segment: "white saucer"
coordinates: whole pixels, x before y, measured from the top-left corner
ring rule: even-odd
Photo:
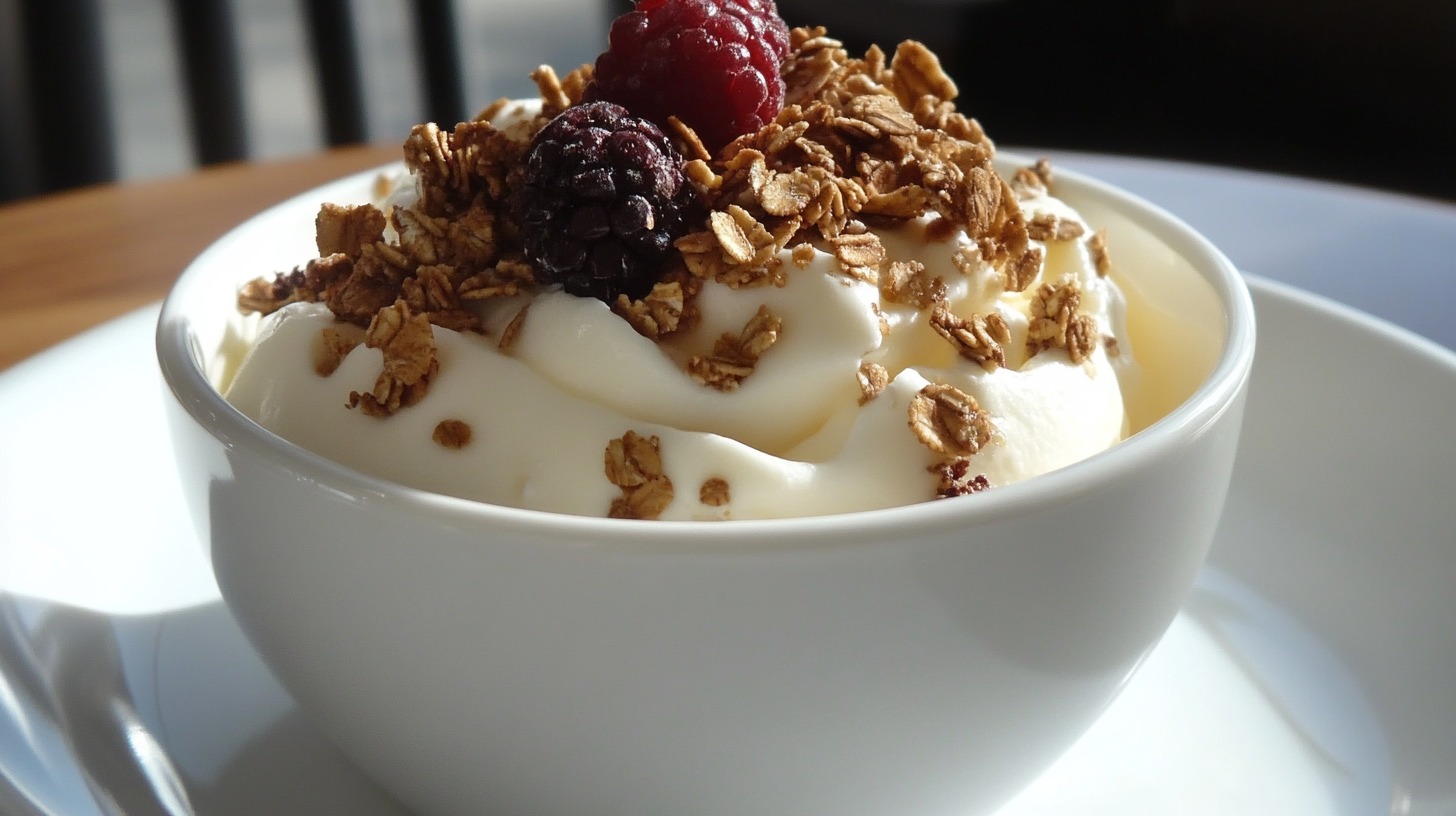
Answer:
[[[1456,530],[1456,438],[1449,426],[1456,395],[1456,355],[1427,341],[1280,285],[1254,281],[1261,344],[1234,485],[1213,558],[1167,637],[1092,732],[1002,814],[1456,814]],[[401,814],[399,807],[341,759],[304,720],[257,660],[223,607],[182,508],[160,409],[162,387],[151,360],[152,308],[120,319],[0,375],[0,588],[0,813],[22,816],[89,816],[103,814]]]

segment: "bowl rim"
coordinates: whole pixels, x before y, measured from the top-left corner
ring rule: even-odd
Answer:
[[[1025,514],[1050,504],[1071,500],[1136,471],[1196,439],[1234,404],[1249,382],[1255,348],[1255,320],[1252,299],[1239,270],[1212,242],[1172,213],[1128,191],[1075,171],[1057,168],[1057,182],[1101,198],[1188,261],[1212,289],[1224,312],[1224,340],[1214,367],[1195,392],[1161,418],[1105,451],[1037,477],[976,494],[974,501],[937,501],[837,514],[768,519],[738,519],[721,522],[608,519],[510,507],[440,494],[369,475],[314,453],[268,431],[233,407],[212,385],[192,354],[195,345],[185,305],[188,293],[208,277],[211,259],[221,244],[278,209],[322,200],[327,190],[348,188],[401,166],[396,162],[335,180],[275,204],[231,229],[190,262],[168,292],[160,310],[155,335],[156,356],[168,390],[192,420],[229,451],[248,451],[270,467],[359,501],[390,504],[392,510],[428,514],[451,526],[478,526],[580,545],[687,552],[711,552],[729,549],[797,549],[809,546],[845,546],[898,540],[911,528],[922,534],[964,528]],[[1024,154],[997,150],[997,163],[1003,167],[1031,163]]]

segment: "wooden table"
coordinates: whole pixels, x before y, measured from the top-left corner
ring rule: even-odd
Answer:
[[[292,195],[332,179],[398,159],[399,148],[370,146],[339,149],[302,158],[211,167],[181,177],[91,188],[0,206],[0,366],[0,370],[97,324],[162,298],[188,262],[218,237],[249,216]]]

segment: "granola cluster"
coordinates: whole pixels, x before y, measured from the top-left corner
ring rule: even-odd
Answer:
[[[629,430],[621,437],[610,440],[605,450],[604,463],[606,478],[622,490],[622,495],[613,501],[609,513],[610,518],[641,519],[655,519],[673,501],[674,489],[672,482],[663,472],[659,439],[656,435],[645,437]]]
[[[323,204],[315,223],[318,257],[287,273],[251,281],[239,292],[238,305],[243,311],[268,314],[293,302],[324,303],[339,322],[366,328],[365,344],[384,351],[384,370],[371,394],[351,393],[348,403],[372,415],[386,416],[422,398],[437,367],[430,325],[458,331],[486,332],[475,303],[535,291],[535,271],[524,257],[519,230],[510,215],[512,189],[530,139],[551,117],[579,99],[586,71],[575,72],[563,81],[545,67],[534,74],[542,99],[540,112],[502,128],[492,122],[512,104],[502,99],[448,132],[430,123],[415,126],[404,144],[404,163],[416,183],[419,197],[412,205],[391,207],[387,213],[372,204],[353,206]],[[335,333],[324,338],[325,353],[317,368],[325,376],[351,348]],[[507,351],[526,314],[520,311],[499,340]]]
[[[925,46],[905,41],[889,56],[875,46],[856,59],[821,28],[793,29],[782,70],[786,91],[782,112],[766,125],[711,153],[692,129],[673,119],[668,128],[703,216],[674,246],[655,285],[640,299],[618,295],[611,309],[643,336],[658,342],[698,325],[697,295],[709,281],[739,289],[782,286],[823,252],[831,256],[838,275],[877,287],[884,303],[912,307],[966,361],[991,373],[1007,365],[1011,331],[1000,313],[958,315],[949,306],[946,279],[916,260],[891,258],[877,230],[915,221],[931,242],[965,236],[953,255],[956,274],[997,275],[1006,292],[1029,292],[1030,314],[1025,356],[1063,348],[1075,364],[1087,360],[1099,342],[1116,351],[1081,307],[1081,293],[1074,277],[1033,286],[1042,270],[1046,245],[1081,240],[1101,275],[1110,270],[1104,233],[1091,233],[1076,219],[1024,214],[1021,201],[1048,192],[1053,178],[1045,161],[1018,171],[1008,183],[992,167],[994,147],[977,122],[955,109],[957,88]],[[237,300],[242,311],[268,313],[299,301],[324,303],[339,322],[324,331],[315,353],[316,371],[328,377],[358,343],[380,350],[383,364],[372,391],[350,393],[346,404],[372,416],[385,417],[419,401],[440,369],[431,327],[486,334],[481,303],[534,292],[542,286],[523,248],[523,228],[512,214],[524,160],[535,135],[558,114],[580,102],[593,70],[585,65],[561,79],[545,66],[533,74],[542,101],[538,113],[515,109],[504,99],[448,131],[428,123],[415,126],[404,145],[404,162],[419,191],[415,202],[395,207],[323,205],[316,220],[317,257],[297,269],[246,284]],[[996,440],[992,420],[971,396],[947,384],[931,384],[914,396],[906,420],[911,431],[936,457],[937,496],[965,495],[989,486],[970,464],[975,453]],[[623,492],[610,509],[612,517],[655,518],[673,500],[673,485],[662,471],[658,438],[629,432],[606,446],[606,477]],[[763,305],[739,333],[724,333],[710,349],[681,358],[687,374],[705,387],[735,391],[792,324]],[[880,396],[893,375],[877,363],[865,362],[856,373],[862,405]],[[435,428],[434,442],[455,450],[471,443],[471,426],[452,419]],[[528,315],[521,306],[498,337],[498,349],[508,354]],[[703,505],[727,505],[728,484],[715,478],[699,488]]]
[[[692,357],[687,364],[687,371],[696,381],[723,391],[733,391],[752,371],[759,358],[777,341],[783,321],[765,306],[761,306],[747,322],[741,334],[726,333],[719,338],[710,355]]]
[[[917,42],[903,42],[889,58],[876,46],[862,58],[853,58],[821,28],[799,28],[791,32],[789,56],[783,67],[787,90],[784,108],[774,122],[729,144],[715,157],[687,139],[687,175],[718,214],[705,229],[677,242],[692,274],[736,286],[781,284],[779,250],[804,240],[820,240],[831,246],[844,275],[876,282],[886,258],[877,236],[868,230],[871,223],[915,219],[932,213],[945,223],[939,232],[947,238],[956,227],[964,227],[984,258],[1013,279],[1023,267],[1039,269],[1039,250],[1034,248],[1014,194],[991,166],[994,147],[977,122],[955,110],[956,88],[932,52]]]
[[[994,435],[994,428],[989,417],[974,398],[953,386],[945,384],[931,384],[922,388],[911,401],[909,412],[909,423],[916,436],[925,446],[949,459],[972,456],[990,443]]]

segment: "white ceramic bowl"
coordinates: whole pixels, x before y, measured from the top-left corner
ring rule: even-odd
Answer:
[[[226,404],[209,380],[240,283],[308,258],[314,212],[321,201],[367,200],[371,174],[358,175],[281,205],[242,225],[194,261],[163,306],[157,337],[160,363],[173,394],[171,417],[179,466],[226,601],[263,657],[310,716],[360,765],[421,814],[523,816],[817,816],[974,814],[996,807],[1048,765],[1096,718],[1169,624],[1206,553],[1226,493],[1254,346],[1252,305],[1238,273],[1215,248],[1176,219],[1117,190],[1062,172],[1056,191],[1107,230],[1127,287],[1157,319],[1204,338],[1205,354],[1162,355],[1160,342],[1143,341],[1136,352],[1161,373],[1162,417],[1108,452],[1047,475],[970,497],[842,516],[728,523],[627,521],[559,516],[443,497],[361,475],[275,437]]]

